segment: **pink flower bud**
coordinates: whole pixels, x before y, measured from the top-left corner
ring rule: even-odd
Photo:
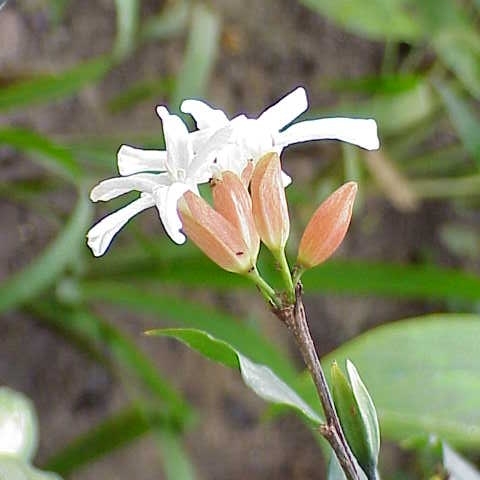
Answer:
[[[262,241],[271,252],[283,250],[288,239],[290,226],[287,203],[282,178],[280,159],[277,153],[272,152],[261,157],[256,166],[251,181],[251,187],[252,207],[254,219],[258,232]]]
[[[331,194],[318,208],[313,215],[308,224],[301,239],[298,252],[297,264],[305,268],[311,268],[323,262],[333,254],[342,242],[344,238],[350,223],[354,201],[357,190],[357,184],[354,182],[348,182]]]
[[[252,257],[254,265],[258,255],[260,244],[260,239],[255,226],[253,218],[251,198],[246,187],[241,179],[237,175],[230,171],[222,172],[221,178],[215,179],[212,183],[212,191],[214,208],[219,213],[235,227],[236,227],[248,248],[249,255]]]
[[[251,270],[256,262],[256,255],[252,254],[245,242],[239,229],[221,214],[215,210],[202,198],[191,191],[187,191],[179,200],[177,208],[186,235],[192,241],[214,262],[227,271],[244,274]]]

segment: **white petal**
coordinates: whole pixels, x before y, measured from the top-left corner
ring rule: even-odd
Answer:
[[[157,174],[147,173],[140,173],[125,177],[117,177],[108,179],[101,182],[93,188],[90,194],[90,199],[95,202],[98,201],[107,201],[131,191],[150,192],[158,185],[166,184],[168,181],[168,175],[164,173]]]
[[[219,154],[223,154],[223,150],[230,145],[229,141],[232,136],[234,131],[231,125],[226,126],[221,128],[213,133],[210,138],[208,138],[200,148],[190,164],[188,172],[188,177],[198,183],[203,183],[209,181],[211,177],[208,172],[215,159]]]
[[[374,150],[379,148],[379,141],[377,133],[377,123],[372,119],[355,119],[338,117],[340,118],[329,118],[300,122],[293,125],[276,136],[276,144],[284,146],[294,143],[303,142],[313,140],[332,139],[344,141],[357,145],[368,150]]]
[[[124,176],[147,171],[166,171],[165,163],[167,158],[167,152],[164,150],[145,150],[132,147],[128,145],[122,145],[119,150],[117,155],[118,167],[120,175]]]
[[[270,129],[278,131],[290,123],[305,111],[308,107],[308,102],[305,89],[303,87],[299,87],[288,94],[266,110],[259,116],[258,120],[268,125]]]
[[[292,182],[292,178],[282,170],[281,174],[283,186],[285,188],[291,184]]]
[[[191,189],[187,184],[178,182],[166,187],[159,188],[155,193],[155,202],[162,222],[166,232],[175,243],[179,244],[183,244],[186,239],[185,235],[181,232],[182,224],[177,211],[177,203],[181,196],[187,191]]]
[[[166,108],[162,106],[158,106],[156,110],[158,115],[162,120],[166,148],[168,156],[167,158],[168,166],[174,170],[180,169],[187,170],[190,160],[193,155],[193,150],[186,125],[184,123],[177,115],[170,114]]]
[[[107,216],[101,220],[88,231],[87,238],[87,243],[95,256],[100,256],[104,254],[117,232],[134,216],[140,212],[154,205],[154,199],[149,195],[142,195],[141,197],[126,206]]]
[[[204,102],[192,99],[188,99],[183,101],[179,109],[184,113],[190,114],[194,119],[198,129],[215,128],[215,129],[223,127],[228,123],[228,119],[224,112],[218,109],[214,109]]]

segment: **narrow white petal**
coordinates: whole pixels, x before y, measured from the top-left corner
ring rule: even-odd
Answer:
[[[133,216],[155,204],[153,198],[149,195],[142,195],[140,198],[111,214],[105,217],[92,227],[87,234],[87,243],[95,256],[99,256],[103,255],[109,246],[113,238],[118,232]]]
[[[267,109],[259,116],[258,120],[268,125],[271,130],[278,131],[290,123],[305,111],[308,109],[308,102],[305,89],[303,87],[299,87],[281,99],[275,104],[271,106]]]
[[[218,109],[214,109],[206,103],[199,100],[189,99],[183,101],[179,109],[184,113],[190,114],[194,119],[198,129],[215,128],[215,129],[223,127],[228,123],[228,119],[224,112]]]
[[[167,158],[167,152],[164,150],[147,150],[135,148],[128,145],[122,145],[119,150],[117,155],[118,167],[120,175],[125,176],[141,172],[156,171],[165,171],[166,169],[165,163]]]
[[[166,108],[162,106],[158,106],[156,110],[158,115],[162,121],[166,148],[168,156],[167,160],[169,168],[174,170],[178,169],[182,169],[186,170],[193,154],[193,150],[191,142],[189,138],[189,133],[186,126],[179,116],[170,114]]]
[[[98,201],[107,201],[131,191],[150,192],[157,186],[168,182],[167,174],[163,173],[158,174],[148,173],[140,173],[125,177],[117,177],[108,179],[101,182],[93,188],[90,194],[90,199],[95,202]]]
[[[315,140],[330,139],[348,142],[369,150],[374,150],[379,148],[379,141],[377,133],[377,123],[372,119],[356,119],[339,117],[337,118],[327,118],[301,122],[295,124],[276,135],[276,144],[284,146],[295,143]]]
[[[185,235],[181,232],[182,224],[177,211],[177,203],[181,196],[187,191],[191,189],[187,184],[178,182],[165,187],[159,188],[155,193],[155,200],[159,215],[166,232],[175,243],[179,244],[183,244],[186,239]]]

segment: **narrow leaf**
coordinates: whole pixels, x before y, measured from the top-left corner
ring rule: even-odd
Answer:
[[[200,96],[204,95],[210,74],[213,68],[217,53],[220,31],[220,19],[214,12],[201,3],[197,3],[194,8],[191,15],[192,23],[187,45],[183,66],[177,77],[176,87],[171,100],[172,105],[179,105],[184,98]]]
[[[132,51],[136,44],[136,39],[139,23],[139,0],[115,0],[117,16],[117,31],[113,53],[116,60],[120,60],[126,57]]]
[[[54,471],[64,476],[68,476],[73,472],[132,442],[145,434],[154,427],[169,428],[170,424],[170,418],[161,412],[150,411],[147,417],[145,410],[136,406],[125,409],[100,423],[57,452],[44,463],[44,468]]]
[[[43,75],[17,83],[13,85],[0,90],[0,111],[6,111],[14,108],[29,107],[36,104],[45,103],[60,99],[74,94],[87,84],[96,81],[105,75],[111,66],[111,62],[108,57],[99,57],[95,59],[75,66],[70,69],[55,74]]]
[[[91,206],[86,194],[80,191],[78,201],[74,211],[63,229],[52,243],[28,266],[5,281],[0,287],[0,312],[12,309],[32,299],[55,282],[58,277],[79,255],[81,248],[84,248],[84,233],[91,220]]]
[[[49,139],[33,131],[19,128],[5,128],[0,130],[0,145],[6,145],[31,155],[44,166],[54,172],[59,174],[76,184],[80,182],[82,175],[78,164],[71,152],[71,150],[64,146],[53,142]]]
[[[289,406],[296,409],[310,421],[318,425],[322,420],[286,383],[273,373],[271,369],[266,366],[255,363],[226,343],[201,330],[191,329],[158,329],[147,332],[150,335],[174,337],[211,359],[221,363],[231,368],[235,366],[235,359],[244,381],[254,392],[266,401]]]
[[[194,480],[195,476],[193,467],[183,446],[178,434],[172,432],[164,429],[156,434],[161,447],[163,464],[167,480]]]
[[[450,475],[447,477],[451,480],[480,480],[480,472],[473,467],[472,465],[456,452],[447,444],[443,441],[443,462],[444,466]]]
[[[480,169],[480,138],[478,133],[480,130],[480,119],[477,118],[475,112],[467,102],[446,85],[437,83],[436,87],[443,101],[451,120],[452,126],[457,132],[463,144],[477,165],[477,168]],[[479,59],[479,72],[480,70],[480,57]]]

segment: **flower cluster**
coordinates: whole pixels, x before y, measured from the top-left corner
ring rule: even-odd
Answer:
[[[134,215],[150,207],[156,207],[165,230],[174,242],[181,244],[185,242],[185,233],[209,256],[227,270],[242,272],[254,265],[259,246],[259,237],[272,250],[283,250],[289,231],[287,209],[283,189],[292,180],[280,169],[279,156],[283,149],[291,144],[313,140],[332,139],[345,141],[369,150],[377,149],[379,145],[376,123],[371,119],[325,118],[291,123],[309,107],[305,90],[299,87],[268,108],[255,119],[240,115],[229,120],[225,113],[199,100],[184,100],[180,109],[194,118],[197,130],[190,132],[179,116],[171,114],[164,106],[157,107],[157,113],[162,122],[166,150],[144,150],[125,145],[118,150],[118,168],[120,176],[102,181],[91,190],[91,201],[107,201],[131,191],[137,191],[141,194],[136,200],[99,221],[87,234],[88,244],[95,256],[103,255],[116,234]],[[198,185],[211,181],[213,185],[214,209],[199,196]],[[334,225],[330,207],[314,214],[318,218],[327,218]],[[311,253],[298,257],[305,268],[312,265]],[[311,252],[312,248],[306,229],[303,252]],[[332,245],[338,242],[338,232],[336,238],[325,238]],[[355,196],[350,185],[347,197]],[[248,190],[252,173],[251,188],[251,199]],[[232,265],[231,251],[236,258]],[[343,220],[351,214],[350,208]]]

